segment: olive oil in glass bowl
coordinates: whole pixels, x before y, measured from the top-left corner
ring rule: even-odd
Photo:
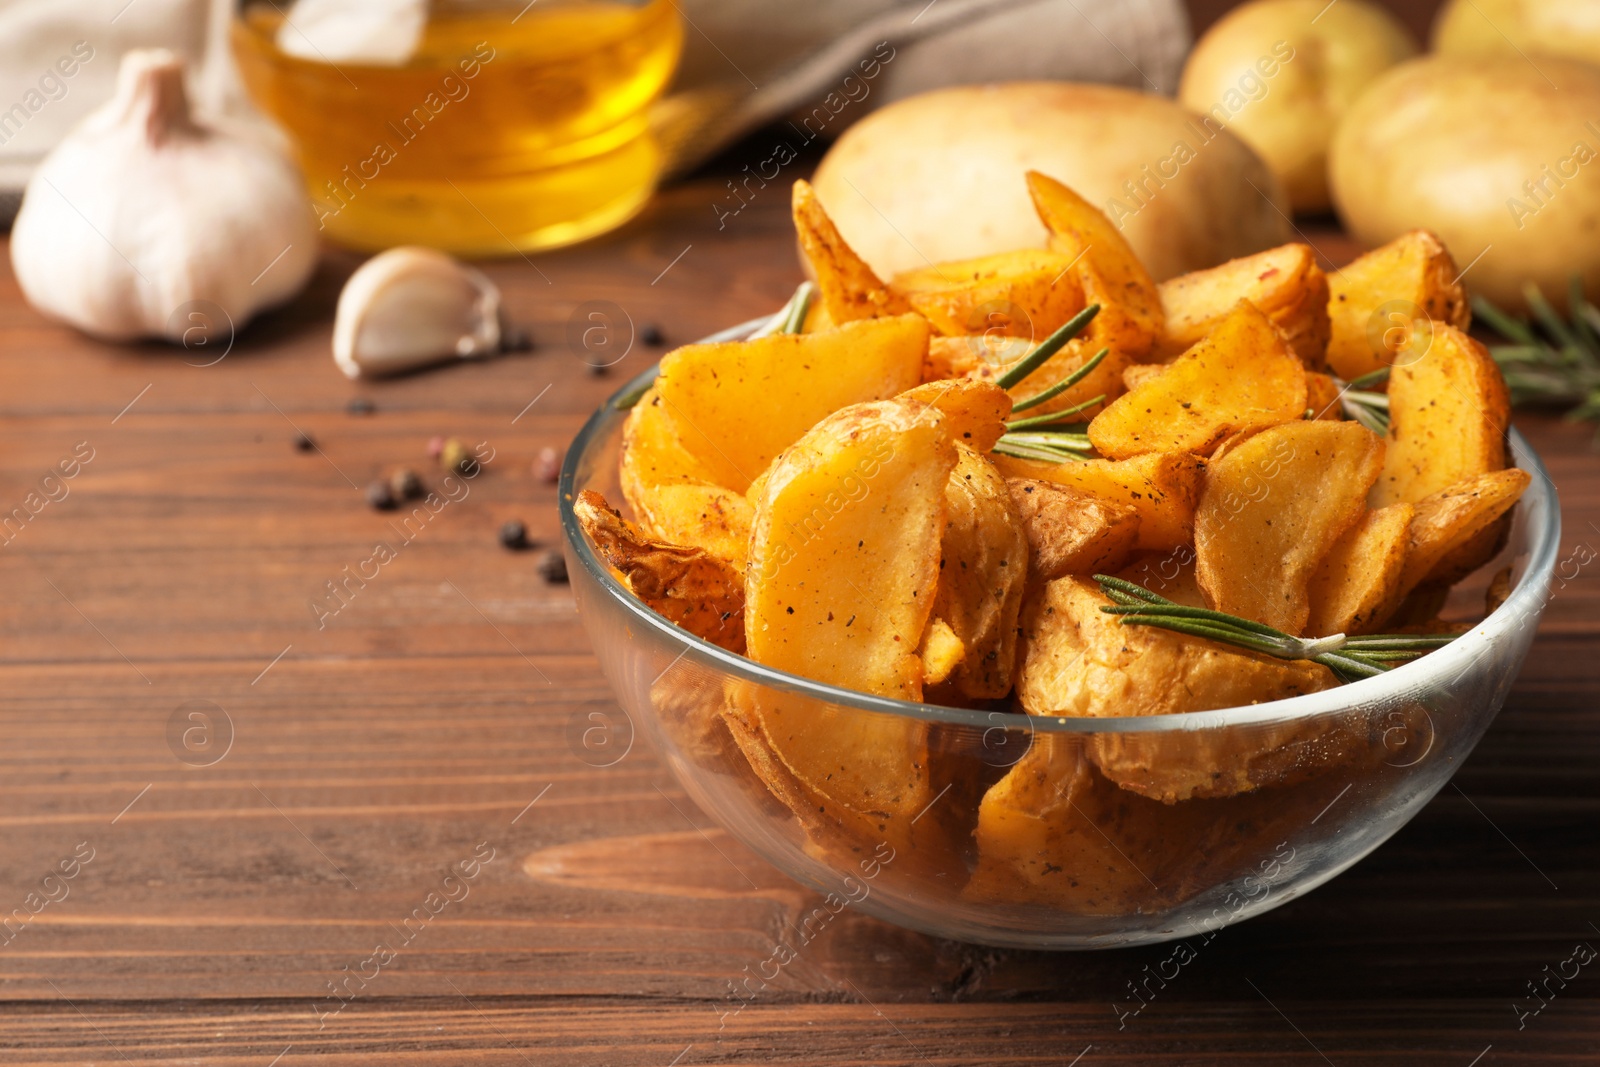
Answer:
[[[647,116],[676,69],[683,31],[672,0],[629,3],[594,0],[310,0],[244,0],[232,28],[232,44],[244,82],[255,102],[287,131],[296,148],[324,234],[339,243],[367,251],[418,243],[469,256],[503,255],[570,244],[617,226],[639,210],[653,192],[662,163]]]

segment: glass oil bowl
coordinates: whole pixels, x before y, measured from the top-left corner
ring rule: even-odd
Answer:
[[[1560,537],[1556,492],[1537,456],[1514,430],[1510,444],[1516,465],[1532,474],[1503,555],[1457,589],[1462,604],[1481,603],[1490,573],[1509,566],[1514,587],[1501,606],[1453,643],[1384,675],[1297,698],[1235,709],[1135,718],[1044,718],[915,704],[860,694],[775,671],[697,639],[651,611],[624,588],[594,552],[576,523],[572,503],[579,490],[594,489],[620,505],[617,466],[624,412],[608,404],[593,415],[569,449],[560,481],[560,512],[572,587],[603,669],[622,707],[651,737],[685,791],[717,822],[776,867],[825,897],[799,924],[798,938],[814,937],[845,906],[935,936],[1008,947],[1082,949],[1143,944],[1210,934],[1304,894],[1363,858],[1413,817],[1461,766],[1507,697],[1546,605]],[[786,711],[831,718],[843,734],[872,720],[926,739],[925,806],[890,816],[839,809],[810,790],[762,747],[751,710],[781,701]],[[1102,764],[1123,775],[1181,778],[1249,767],[1271,783],[1230,797],[1162,803],[1121,788],[1100,771]],[[1012,804],[984,803],[995,782],[1004,782]],[[618,393],[642,388],[652,370]]]
[[[499,256],[568,244],[616,227],[639,210],[655,189],[662,158],[648,125],[648,111],[676,70],[683,30],[671,0],[243,0],[232,28],[232,45],[244,81],[254,101],[286,130],[297,151],[323,231],[340,244],[373,251],[401,244],[423,244],[466,256]]]

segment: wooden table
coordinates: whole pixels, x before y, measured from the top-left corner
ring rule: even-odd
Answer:
[[[1451,787],[1376,855],[1312,895],[1226,932],[1139,1016],[1120,1026],[1111,1005],[1163,948],[1070,955],[988,950],[913,934],[846,911],[770,991],[720,1028],[727,984],[814,901],[708,822],[641,739],[613,766],[573,739],[589,710],[611,706],[566,588],[541,579],[538,551],[511,553],[496,543],[501,523],[519,517],[543,545],[556,540],[555,491],[532,470],[541,448],[561,448],[600,399],[662,352],[639,341],[608,377],[594,377],[568,343],[568,320],[583,301],[606,300],[678,343],[775,307],[798,280],[783,194],[772,190],[719,232],[711,209],[722,183],[713,175],[673,188],[625,230],[579,249],[487,266],[538,345],[533,353],[372,386],[345,382],[328,358],[332,302],[355,259],[331,253],[307,295],[239,337],[230,351],[103,346],[41,321],[0,274],[0,512],[22,503],[62,458],[91,453],[0,551],[0,916],[46,903],[0,939],[0,1063],[314,1063],[661,1065],[714,1063],[1541,1064],[1591,1062],[1600,1049],[1600,971],[1586,970],[1520,1030],[1511,1005],[1583,940],[1600,946],[1600,562],[1600,473],[1589,430],[1542,416],[1517,419],[1553,470],[1564,504],[1563,575],[1528,664],[1500,719]],[[399,544],[390,516],[367,508],[361,490],[392,465],[410,464],[438,483],[424,446],[436,434],[493,448],[486,470],[366,581],[347,580],[380,541]],[[478,875],[340,1010],[328,991],[442,886],[451,865],[478,855]],[[1335,259],[1354,252],[1332,233],[1307,231]]]

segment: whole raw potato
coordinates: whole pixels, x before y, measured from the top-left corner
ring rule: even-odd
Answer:
[[[1434,231],[1464,270],[1465,287],[1511,309],[1523,306],[1523,283],[1532,281],[1557,303],[1564,303],[1570,276],[1581,273],[1590,294],[1600,292],[1600,66],[1541,56],[1537,69],[1523,58],[1429,56],[1404,63],[1374,83],[1350,111],[1336,134],[1329,159],[1333,194],[1342,221],[1359,240],[1374,247],[1417,227]]]
[[[1363,0],[1347,0],[1330,6],[1326,0],[1257,0],[1233,10],[1202,37],[1188,59],[1179,89],[1180,102],[1202,115],[1210,115],[1253,148],[1282,181],[1296,211],[1325,211],[1330,205],[1327,178],[1327,149],[1340,118],[1376,77],[1418,51],[1407,30],[1388,12]]]
[[[1291,241],[1287,199],[1268,168],[1232,133],[1203,126],[1201,119],[1165,98],[1102,86],[1048,81],[940,89],[888,105],[848,129],[825,156],[813,179],[816,192],[847,241],[883,277],[934,263],[1044,245],[1046,234],[1031,205],[1023,174],[1032,168],[1065,183],[1108,213],[1158,280]]]
[[[1438,53],[1457,55],[1489,55],[1548,54],[1580,59],[1600,64],[1600,5],[1593,0],[1449,0],[1441,10],[1433,26],[1433,46]]]

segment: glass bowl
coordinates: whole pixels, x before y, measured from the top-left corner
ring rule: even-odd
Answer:
[[[1514,463],[1533,474],[1501,556],[1456,588],[1446,613],[1481,614],[1490,575],[1510,567],[1512,591],[1498,608],[1449,645],[1378,677],[1296,698],[1224,710],[1130,718],[1059,718],[930,706],[865,695],[770,669],[699,639],[651,611],[614,577],[579,530],[572,507],[577,492],[593,488],[621,507],[617,467],[624,418],[612,400],[592,416],[569,449],[558,487],[564,546],[577,605],[604,672],[625,712],[649,734],[685,791],[726,830],[823,900],[799,923],[796,937],[809,941],[847,906],[938,937],[1009,947],[1081,949],[1143,944],[1200,935],[1279,906],[1327,881],[1371,852],[1420,811],[1464,762],[1508,696],[1547,600],[1560,537],[1556,492],[1538,457],[1518,433],[1510,433]],[[840,739],[882,736],[912,739],[927,756],[888,811],[852,811],[797,777],[763,742],[762,711],[782,705],[782,715],[822,716]],[[1115,784],[1198,776],[1242,782],[1235,794],[1166,804]],[[616,394],[642,391],[653,369]]]

